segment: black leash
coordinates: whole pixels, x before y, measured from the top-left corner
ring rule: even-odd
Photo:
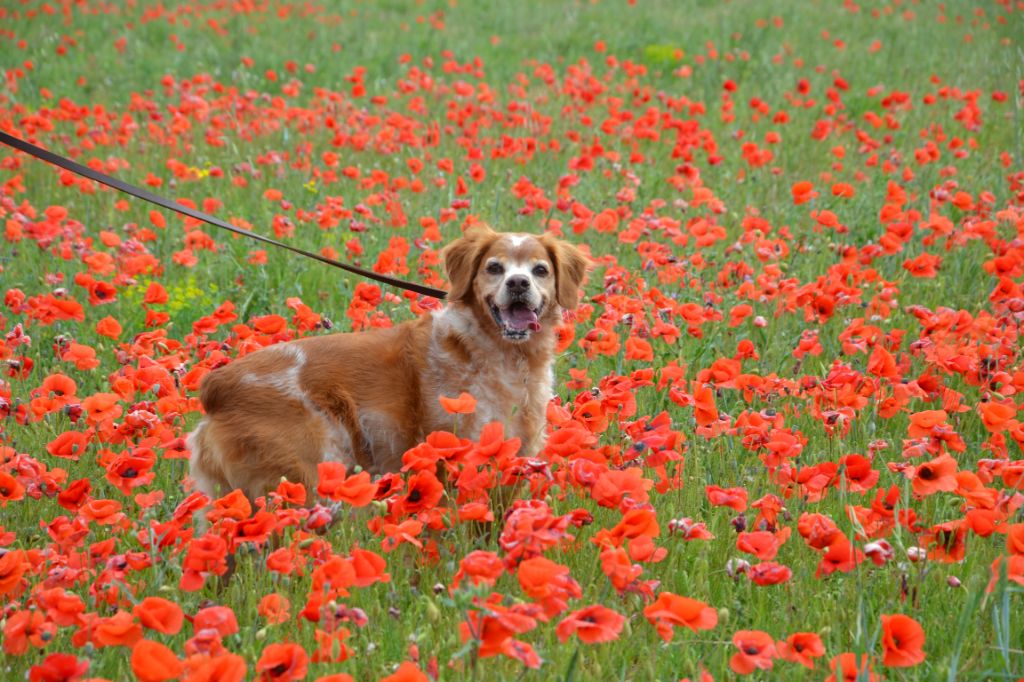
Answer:
[[[443,299],[446,295],[445,291],[424,285],[409,282],[377,273],[370,270],[339,261],[320,254],[302,249],[236,226],[206,213],[189,207],[103,173],[15,137],[0,130],[0,142],[42,160],[84,177],[164,208],[202,221],[237,234],[272,245],[376,281],[423,295]]]

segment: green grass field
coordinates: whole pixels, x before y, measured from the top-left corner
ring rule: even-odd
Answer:
[[[522,559],[499,541],[514,525],[451,522],[463,500],[450,490],[436,508],[404,515],[386,493],[318,536],[303,506],[268,501],[272,540],[252,542],[229,520],[198,528],[178,507],[191,494],[184,438],[201,416],[196,387],[202,374],[246,349],[299,337],[396,323],[416,316],[415,301],[385,287],[375,301],[361,280],[81,181],[6,148],[0,149],[0,333],[0,602],[3,679],[314,679],[345,673],[354,679],[605,680],[731,679],[752,665],[756,679],[1018,679],[1024,677],[1024,438],[1020,333],[1024,304],[1024,30],[1020,3],[830,2],[279,2],[105,3],[10,2],[0,6],[0,129],[270,236],[408,279],[442,285],[439,250],[475,218],[504,230],[557,233],[589,250],[595,263],[556,367],[554,416],[542,472],[530,479],[539,509],[531,537],[580,587],[545,615],[522,581]],[[714,628],[658,630],[644,611],[664,592],[700,601],[718,616]],[[197,589],[181,584],[191,560],[215,539],[236,547],[237,573],[225,586],[205,568]],[[594,604],[621,615],[599,643],[559,637],[563,620]],[[383,557],[389,580],[342,587],[358,547]],[[172,601],[189,622],[162,631],[147,620],[148,596]],[[823,646],[808,669],[782,643],[796,633],[815,633]],[[392,549],[382,527],[417,521],[437,526]],[[237,623],[198,627],[197,612],[227,606]],[[745,503],[724,507],[710,488],[742,489]],[[782,578],[760,586],[743,562]],[[278,619],[264,598],[275,593],[289,605]],[[628,514],[648,523],[637,535],[620,524]],[[481,556],[494,560],[472,586],[473,565]],[[778,553],[742,550],[755,536]],[[891,614],[905,614],[904,631],[882,625]],[[491,496],[532,496],[526,484]],[[683,537],[700,523],[714,539]]]

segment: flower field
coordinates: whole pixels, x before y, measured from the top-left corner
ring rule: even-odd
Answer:
[[[187,435],[201,417],[197,391],[204,374],[258,348],[305,336],[389,326],[435,310],[442,302],[378,285],[149,205],[0,146],[0,676],[12,680],[695,680],[739,678],[798,680],[1024,679],[1024,6],[1019,2],[681,2],[674,0],[375,1],[191,0],[169,3],[23,0],[0,4],[0,130],[260,233],[389,275],[444,287],[440,250],[476,220],[503,230],[554,233],[586,250],[593,262],[578,309],[564,316],[544,451],[526,460],[497,424],[472,441],[454,425],[406,453],[404,472],[378,478],[327,463],[315,490],[285,481],[267,498],[206,500],[189,479]],[[474,409],[470,397],[441,396],[452,413]]]

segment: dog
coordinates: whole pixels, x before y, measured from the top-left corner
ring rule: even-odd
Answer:
[[[303,484],[307,491],[316,491],[319,462],[335,460],[351,472],[358,466],[374,475],[400,471],[403,454],[436,430],[453,430],[454,416],[444,410],[438,398],[469,392],[477,401],[474,413],[459,415],[458,436],[475,438],[488,422],[502,421],[507,438],[520,438],[520,456],[535,456],[544,444],[547,402],[552,398],[556,334],[564,309],[575,309],[589,260],[581,250],[548,234],[502,233],[477,223],[441,253],[450,287],[445,308],[389,328],[305,338],[260,349],[207,374],[199,387],[205,415],[189,438],[191,476],[197,488],[213,499],[239,488],[251,501],[275,489],[282,479]]]

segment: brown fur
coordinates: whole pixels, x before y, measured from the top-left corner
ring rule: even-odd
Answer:
[[[497,419],[505,423],[506,437],[520,437],[522,455],[534,455],[542,446],[546,403],[550,398],[556,326],[561,323],[561,309],[575,307],[588,260],[577,248],[548,236],[506,235],[477,225],[443,251],[450,285],[449,304],[443,311],[386,329],[306,338],[254,352],[206,375],[199,395],[207,415],[190,437],[193,477],[200,489],[215,498],[237,487],[252,499],[275,488],[282,478],[303,483],[312,494],[317,484],[317,465],[326,456],[377,474],[400,470],[402,454],[434,430],[457,428],[460,436],[475,437],[486,423]],[[538,328],[523,339],[510,340],[491,312],[490,303],[500,299],[507,282],[485,271],[488,263],[505,263],[511,272],[527,272],[543,306],[539,309]],[[437,397],[457,395],[468,390],[479,401],[475,414],[454,416],[443,412]],[[550,266],[550,276],[535,276],[537,266]]]

